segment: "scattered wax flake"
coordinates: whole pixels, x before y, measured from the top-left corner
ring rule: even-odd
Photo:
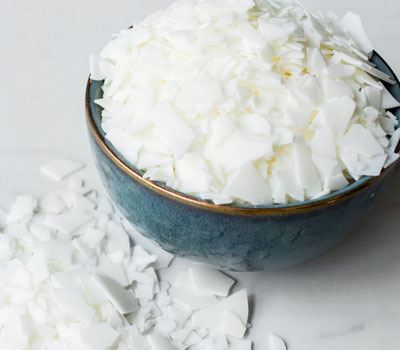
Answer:
[[[57,181],[61,181],[77,171],[83,168],[84,164],[69,160],[65,159],[55,159],[41,168],[41,172],[53,180]]]
[[[90,324],[95,316],[95,309],[87,305],[86,301],[85,301],[81,292],[77,291],[57,289],[53,289],[51,293],[52,299],[62,308],[63,308],[65,313],[69,313],[73,315],[86,324]]]
[[[272,350],[287,350],[287,348],[285,342],[282,338],[277,335],[273,334],[270,334],[268,339],[269,347]]]
[[[35,283],[39,283],[46,279],[49,275],[49,271],[48,264],[46,257],[43,251],[38,251],[33,254],[31,258],[27,264],[27,268],[29,269],[33,276],[34,281]]]
[[[28,316],[24,315],[14,314],[11,313],[9,316],[7,321],[3,327],[0,334],[0,347],[4,349],[25,349],[29,347],[29,343],[32,332],[32,326]]]
[[[239,338],[243,338],[245,333],[246,333],[247,328],[246,327],[234,313],[226,311],[224,311],[223,316],[222,327],[221,329],[224,334]]]
[[[215,295],[224,297],[228,296],[230,289],[234,285],[235,281],[231,278],[218,270],[214,269],[214,268],[202,265],[194,265],[189,268],[189,275],[192,281],[194,288],[197,292],[204,293],[214,294]]]
[[[97,267],[96,271],[98,275],[103,276],[111,278],[120,284],[121,286],[126,287],[129,283],[123,267],[121,264],[108,264],[110,265],[105,265]]]
[[[149,342],[151,345],[151,349],[154,350],[177,350],[166,338],[161,335],[159,335],[153,334],[155,335],[150,335],[147,337]]]
[[[197,327],[206,328],[239,338],[243,338],[246,328],[248,317],[248,310],[247,291],[243,290],[215,304],[196,312],[192,318],[192,324]]]
[[[244,289],[231,295],[225,299],[221,301],[221,307],[237,315],[243,324],[246,325],[248,320],[249,315],[248,296],[247,291],[248,290]]]
[[[72,245],[70,240],[62,239],[51,239],[53,240],[44,241],[37,244],[43,251],[47,258],[48,259],[53,259],[68,264],[70,264],[72,260],[72,256],[73,252]]]
[[[126,289],[117,282],[111,278],[98,275],[94,275],[94,280],[102,290],[109,300],[116,308],[121,314],[127,314],[136,311],[139,307],[135,297],[132,292]]]
[[[56,214],[60,214],[65,208],[65,205],[59,196],[55,193],[51,193],[45,197],[41,200],[39,204],[41,208],[48,212]]]
[[[107,348],[112,347],[120,335],[120,333],[112,327],[105,323],[98,323],[100,324],[92,325],[81,330],[80,335],[80,339],[83,344],[93,347],[105,347]]]
[[[12,206],[6,219],[8,224],[15,223],[21,221],[29,221],[32,217],[36,208],[37,204],[37,200],[33,197],[29,195],[23,196],[18,196],[15,202]]]
[[[70,234],[74,232],[78,229],[86,224],[93,219],[90,215],[80,212],[71,211],[57,215],[52,214],[48,214],[46,217],[45,223],[48,227],[56,229],[61,232],[68,234]]]
[[[171,288],[170,293],[171,298],[175,303],[183,306],[189,309],[196,310],[204,308],[214,304],[219,300],[214,296],[210,294],[203,293],[182,289]]]

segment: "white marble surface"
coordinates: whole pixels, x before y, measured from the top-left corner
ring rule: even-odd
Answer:
[[[7,207],[16,193],[44,194],[52,185],[39,174],[39,166],[57,154],[88,162],[90,175],[99,187],[97,175],[93,170],[84,121],[83,100],[85,81],[88,75],[87,58],[90,52],[97,52],[108,40],[110,34],[130,25],[134,21],[170,2],[159,0],[65,0],[0,0],[0,206]],[[400,233],[397,219],[400,208],[400,172],[397,172],[390,185],[369,217],[350,237],[326,254],[310,262],[284,271],[235,274],[240,286],[249,289],[253,310],[251,336],[255,343],[254,350],[268,350],[265,340],[267,333],[274,332],[285,338],[290,350],[400,350]],[[394,0],[369,2],[362,0],[337,0],[333,2],[313,0],[303,0],[310,9],[332,10],[340,14],[350,9],[361,13],[368,31],[377,49],[400,75],[400,1]],[[177,261],[175,268],[183,266],[182,261]]]

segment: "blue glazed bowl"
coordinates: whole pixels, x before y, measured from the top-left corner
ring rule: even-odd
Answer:
[[[378,177],[365,177],[341,190],[319,199],[290,205],[260,206],[242,206],[238,205],[218,206],[210,202],[178,192],[159,183],[142,178],[143,173],[127,161],[112,145],[106,138],[101,126],[101,107],[95,104],[94,100],[102,97],[102,82],[88,80],[86,94],[86,113],[90,141],[95,161],[101,178],[109,194],[122,213],[141,234],[149,238],[166,250],[178,255],[219,267],[238,271],[276,269],[287,267],[310,259],[326,251],[353,230],[371,208],[377,197],[393,172],[395,164],[388,168]],[[400,99],[400,91],[399,82],[390,68],[377,53],[373,53],[371,60],[376,64],[377,68],[391,76],[397,85],[386,85],[395,98]],[[400,119],[400,109],[394,109],[393,113]]]

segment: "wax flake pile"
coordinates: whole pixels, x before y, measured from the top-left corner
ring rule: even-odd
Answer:
[[[131,245],[127,232],[134,233],[132,228],[122,217],[117,214],[109,200],[98,196],[96,191],[86,186],[81,178],[74,175],[65,186],[38,200],[30,195],[19,196],[8,213],[0,210],[0,349],[17,350],[207,350],[251,350],[252,342],[244,338],[248,326],[248,300],[246,289],[230,294],[235,281],[224,273],[209,267],[195,264],[174,274],[175,278],[171,283],[158,278],[157,270],[168,268],[174,256],[147,242],[148,253],[141,245]],[[82,164],[60,159],[52,162],[42,168],[42,172],[53,179],[59,181],[81,168]],[[270,350],[287,350],[284,342],[277,335],[270,335]]]
[[[398,123],[396,117],[386,110],[400,106],[381,82],[394,83],[387,75],[376,69],[366,55],[372,48],[358,16],[349,12],[341,21],[334,15],[312,14],[296,2],[268,0],[181,0],[115,36],[98,57],[91,56],[92,80],[103,80],[104,97],[95,102],[104,108],[102,126],[108,139],[131,164],[144,171],[144,178],[165,183],[176,190],[210,200],[217,204],[244,203],[256,205],[283,204],[317,198],[342,188],[365,175],[376,176],[400,157],[395,151],[400,135],[400,131],[395,131]]]

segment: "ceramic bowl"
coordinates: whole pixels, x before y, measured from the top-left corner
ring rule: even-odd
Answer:
[[[129,163],[107,140],[101,127],[101,108],[93,102],[102,96],[102,82],[88,80],[86,95],[86,112],[89,137],[96,165],[101,178],[110,196],[122,213],[141,234],[149,238],[166,250],[178,255],[219,267],[238,271],[276,269],[287,267],[310,259],[326,251],[337,243],[357,226],[370,209],[395,168],[395,163],[387,169],[378,177],[365,177],[341,190],[319,199],[290,205],[278,205],[265,207],[232,205],[218,206],[210,202],[178,192],[162,184],[142,178],[142,172]],[[370,58],[380,70],[390,75],[398,84],[386,87],[400,101],[400,91],[399,82],[390,68],[378,54],[374,53]],[[393,113],[400,117],[400,109],[394,109]]]

